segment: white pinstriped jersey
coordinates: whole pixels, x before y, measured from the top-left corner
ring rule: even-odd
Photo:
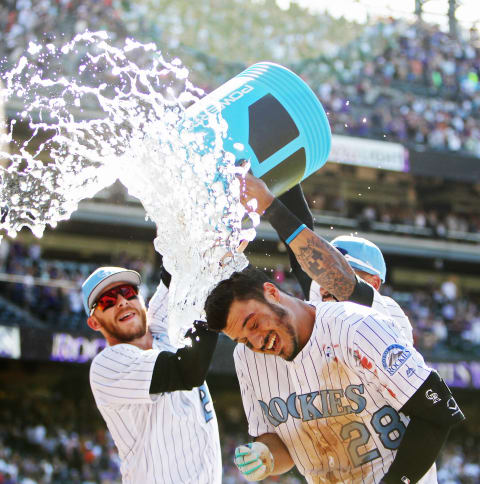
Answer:
[[[308,483],[378,483],[391,465],[408,422],[407,417],[397,412],[423,383],[430,373],[422,357],[409,343],[392,320],[364,306],[348,302],[316,303],[316,320],[312,334],[306,345],[293,361],[289,362],[275,356],[252,352],[244,344],[238,344],[234,352],[234,358],[250,435],[255,437],[265,433],[276,433],[286,445],[298,469],[306,478]],[[435,478],[426,482],[437,482]]]
[[[169,342],[167,328],[167,312],[168,289],[161,283],[150,303],[147,318],[154,338],[153,349],[144,351],[131,344],[119,344],[106,348],[94,358],[90,371],[90,381],[95,400],[118,449],[121,460],[122,480],[124,484],[164,484],[168,483],[211,484],[221,484],[221,458],[217,420],[206,383],[190,391],[178,391],[154,395],[149,394],[152,373],[157,356],[162,351],[177,351]]]
[[[413,345],[413,340],[412,327],[410,321],[396,301],[389,297],[381,295],[376,289],[372,287],[374,294],[373,302],[371,308],[392,318],[399,325],[408,341]],[[319,285],[316,281],[312,281],[310,289],[310,301],[315,303],[322,302]]]

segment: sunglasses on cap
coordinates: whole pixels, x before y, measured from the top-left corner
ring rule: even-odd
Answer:
[[[97,308],[103,311],[112,307],[116,304],[117,299],[118,295],[120,295],[127,300],[131,300],[137,297],[138,293],[138,287],[130,284],[123,284],[109,290],[102,294],[92,306],[91,309],[90,316]]]

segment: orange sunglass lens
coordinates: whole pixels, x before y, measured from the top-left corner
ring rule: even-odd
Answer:
[[[100,297],[97,302],[97,308],[103,311],[109,308],[115,306],[118,294],[120,294],[126,299],[131,299],[137,295],[138,293],[137,289],[133,286],[129,285],[122,286],[116,287],[107,292]]]

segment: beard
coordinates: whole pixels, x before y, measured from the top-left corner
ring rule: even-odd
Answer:
[[[322,297],[322,302],[338,302],[338,299],[333,295],[329,293],[325,293]]]
[[[283,307],[267,302],[268,305],[278,318],[279,325],[290,337],[290,341],[292,345],[292,351],[288,354],[283,354],[281,357],[287,361],[291,361],[297,356],[300,351],[299,345],[298,338],[293,326],[290,321],[290,318],[287,312]]]
[[[129,343],[132,341],[145,335],[147,330],[146,310],[142,309],[139,313],[141,321],[139,326],[137,323],[134,327],[121,328],[114,326],[106,325],[104,322],[102,326],[105,332],[111,337],[115,339],[120,343]]]

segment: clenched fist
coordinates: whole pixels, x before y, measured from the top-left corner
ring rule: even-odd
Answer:
[[[273,472],[274,464],[274,459],[268,447],[264,444],[260,442],[247,443],[236,448],[234,461],[240,472],[244,475],[247,480],[251,482],[263,480]]]

